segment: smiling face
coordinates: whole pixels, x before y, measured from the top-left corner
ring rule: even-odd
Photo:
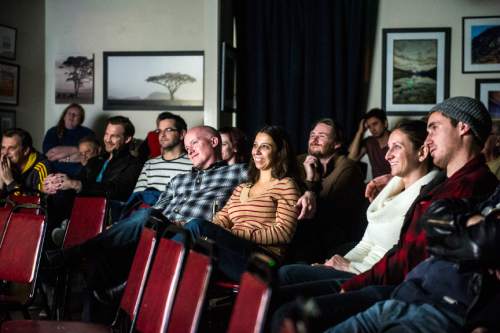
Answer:
[[[376,117],[371,117],[366,120],[366,127],[370,132],[373,137],[377,138],[381,137],[384,133],[386,129],[386,123]]]
[[[118,150],[131,141],[132,137],[124,137],[125,130],[123,126],[119,124],[113,125],[115,124],[107,124],[104,136],[104,140],[105,148],[106,152],[110,153],[114,150]]]
[[[77,126],[81,124],[82,116],[81,110],[76,107],[72,107],[67,110],[65,115],[64,118],[64,124],[66,129],[73,129],[77,127]]]
[[[85,166],[90,158],[97,156],[99,154],[99,150],[98,147],[94,144],[90,142],[83,142],[79,144],[78,148],[81,159],[80,158],[80,163]]]
[[[405,177],[420,166],[418,150],[421,147],[415,147],[406,134],[401,131],[396,129],[390,135],[388,141],[388,150],[385,157],[389,163],[391,168],[391,174],[394,176]]]
[[[453,126],[450,119],[446,117],[440,112],[433,112],[429,117],[427,124],[427,131],[428,133],[426,143],[429,148],[429,151],[435,165],[443,169],[445,169],[456,151],[458,150],[458,146],[461,141],[458,127]]]
[[[219,159],[216,152],[216,148],[219,144],[219,138],[202,128],[191,128],[186,134],[184,141],[185,148],[192,163],[195,168],[203,170],[209,167]]]
[[[308,153],[313,156],[320,158],[324,158],[328,157],[332,155],[335,149],[336,144],[333,138],[333,128],[326,124],[322,123],[318,123],[313,129],[310,133],[308,144]]]
[[[14,135],[11,137],[3,136],[2,140],[1,151],[2,156],[7,156],[11,163],[16,165],[20,165],[26,160],[29,153],[29,149],[23,149],[21,139],[18,135]]]
[[[261,132],[256,135],[252,149],[252,157],[255,165],[257,169],[261,171],[266,170],[272,169],[274,156],[277,148],[275,143],[270,135]]]
[[[158,125],[159,141],[160,145],[163,150],[169,150],[180,145],[184,137],[185,132],[180,132],[176,127],[176,123],[174,119],[164,119],[159,122]]]

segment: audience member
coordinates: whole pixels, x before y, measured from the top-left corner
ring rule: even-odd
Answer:
[[[497,180],[487,167],[483,156],[480,152],[491,130],[491,118],[483,104],[469,97],[455,97],[446,100],[432,108],[427,123],[428,135],[426,141],[434,164],[443,170],[435,179],[425,186],[406,214],[398,244],[368,271],[353,277],[341,284],[341,294],[329,294],[313,298],[319,305],[321,315],[315,322],[324,330],[369,307],[378,301],[387,299],[395,286],[403,281],[407,273],[427,257],[425,232],[419,221],[431,203],[436,200],[446,198],[466,198],[490,194],[496,186]],[[275,312],[273,326],[274,331],[278,331],[282,320],[295,305],[288,303]]]
[[[385,155],[388,149],[387,144],[390,132],[388,129],[388,124],[385,112],[381,109],[372,109],[367,113],[366,113],[360,122],[358,130],[349,148],[349,158],[358,162],[363,155],[367,154],[370,162],[373,178],[390,173],[390,167],[388,163],[385,159]],[[362,138],[367,128],[371,132],[371,136],[364,139]]]
[[[258,251],[260,247],[266,249],[269,254],[278,261],[282,259],[295,231],[298,213],[295,206],[300,194],[294,179],[297,179],[297,162],[286,134],[282,128],[275,126],[266,126],[257,133],[254,141],[248,174],[249,181],[236,187],[227,203],[214,217],[211,224],[208,220],[198,219],[191,220],[183,226],[192,233],[193,238],[207,237],[215,242],[215,246],[218,256],[217,267],[230,278],[237,281],[245,269],[248,258],[252,252]],[[187,145],[188,152],[192,146]]]
[[[135,130],[133,125],[128,118],[121,116],[116,116],[109,118],[106,122],[106,127],[104,137],[104,143],[106,154],[103,156],[95,157],[89,160],[86,166],[79,175],[79,179],[73,179],[62,173],[51,174],[45,181],[45,189],[47,194],[54,194],[58,191],[65,190],[73,190],[80,195],[95,196],[103,196],[113,200],[126,201],[132,192],[142,166],[139,160],[131,155],[128,148],[128,143],[132,140]]]
[[[79,140],[87,136],[95,136],[94,132],[89,128],[82,126],[85,118],[85,111],[81,105],[74,103],[67,106],[64,110],[56,126],[49,129],[46,134],[43,141],[43,151],[52,165],[54,171],[64,173],[74,178],[81,169],[80,156],[78,149]]]
[[[168,112],[162,112],[157,116],[156,123],[156,130],[148,132],[146,138],[140,145],[138,149],[138,156],[142,161],[146,161],[150,159],[155,158],[161,155],[162,151],[161,147],[159,143],[159,132],[158,128],[160,119],[164,113],[170,113]]]
[[[327,331],[331,333],[342,332],[364,333],[373,332],[416,332],[448,333],[471,332],[473,328],[481,327],[481,332],[497,332],[500,328],[498,317],[498,299],[500,288],[500,216],[499,212],[500,186],[486,202],[470,208],[471,203],[466,200],[454,199],[438,200],[431,205],[422,220],[426,229],[430,253],[434,255],[422,262],[409,272],[404,282],[399,285],[391,295],[391,299],[379,302],[363,312]]]
[[[2,137],[1,155],[0,158],[0,189],[3,196],[10,193],[23,194],[34,194],[43,190],[44,181],[50,171],[49,162],[39,153],[34,149],[31,135],[23,129],[17,128],[5,130]]]
[[[101,146],[98,140],[93,136],[88,136],[81,139],[78,144],[78,151],[80,155],[80,162],[82,166],[86,166],[89,160],[94,157],[100,155],[101,151]]]
[[[250,145],[249,141],[247,137],[244,132],[235,127],[224,127],[219,130],[221,136],[222,144],[222,159],[230,165],[236,163],[248,163],[250,156]]]
[[[495,174],[498,179],[500,179],[500,121],[494,121],[492,125],[492,129],[490,134],[487,139],[482,152],[483,152],[488,166],[493,174]]]
[[[432,169],[432,163],[427,146],[424,144],[426,137],[426,124],[422,121],[407,121],[401,123],[391,132],[388,143],[389,148],[386,157],[391,166],[391,173],[394,177],[384,189],[370,205],[366,213],[368,222],[363,238],[355,247],[344,256],[335,254],[323,264],[305,265],[300,264],[283,266],[279,271],[279,284],[283,287],[280,293],[289,296],[306,293],[310,296],[328,293],[335,284],[337,279],[345,279],[366,271],[379,261],[397,242],[406,213],[424,185],[430,182],[436,175],[438,171]],[[308,290],[308,286],[313,286],[312,290]],[[322,283],[325,287],[321,288]]]
[[[317,193],[317,213],[312,221],[299,223],[297,233],[293,243],[293,252],[290,256],[289,261],[306,261],[312,263],[332,255],[337,247],[342,244],[359,240],[365,227],[360,221],[366,206],[363,194],[364,183],[362,174],[356,163],[346,157],[344,151],[342,133],[336,123],[330,119],[321,119],[313,127],[310,133],[308,145],[308,153],[298,157],[306,187],[311,192]]]

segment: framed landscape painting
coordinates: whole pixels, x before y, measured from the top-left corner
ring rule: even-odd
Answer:
[[[72,103],[85,104],[94,104],[94,54],[89,55],[60,55],[56,58],[55,65],[55,104],[68,104]]]
[[[177,110],[203,110],[204,102],[204,51],[153,51],[149,52],[103,52],[104,79],[103,110],[166,110],[170,109]]]
[[[476,79],[476,91],[475,95],[476,99],[480,100],[486,107],[490,113],[491,117],[494,119],[500,119],[500,79]]]
[[[19,97],[19,84],[20,66],[15,64],[6,63],[0,62],[0,104],[13,105],[17,105]]]
[[[463,17],[462,32],[462,39],[463,43],[462,54],[462,72],[467,73],[500,72],[500,16],[490,16],[486,17]]]
[[[450,33],[451,28],[403,28],[399,29],[383,29],[382,80],[382,106],[389,115],[416,115],[426,113],[436,104],[447,98],[449,94]]]

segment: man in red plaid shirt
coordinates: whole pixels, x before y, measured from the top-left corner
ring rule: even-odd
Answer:
[[[407,273],[428,256],[425,231],[419,221],[429,206],[434,200],[446,198],[465,198],[477,196],[487,196],[493,192],[497,184],[497,179],[489,170],[480,152],[491,130],[491,118],[484,105],[474,99],[466,97],[453,97],[433,107],[428,118],[428,136],[426,142],[434,164],[443,171],[430,183],[422,188],[421,192],[407,213],[402,227],[398,244],[392,249],[376,264],[369,270],[346,281],[340,285],[341,292],[313,297],[320,310],[320,316],[314,322],[318,330],[324,330],[367,308],[376,302],[388,298],[394,287],[403,281]],[[273,330],[277,332],[282,321],[295,306],[291,302],[279,308],[273,319]],[[320,293],[321,288],[315,290]]]

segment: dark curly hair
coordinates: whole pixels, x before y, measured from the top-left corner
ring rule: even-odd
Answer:
[[[272,159],[272,165],[273,165],[271,173],[274,178],[281,179],[287,177],[297,180],[298,178],[298,169],[296,157],[287,134],[283,128],[278,126],[265,126],[255,134],[264,133],[271,137],[276,145],[276,151],[273,152]],[[248,179],[252,184],[257,182],[261,173],[256,167],[252,157],[249,162]]]

